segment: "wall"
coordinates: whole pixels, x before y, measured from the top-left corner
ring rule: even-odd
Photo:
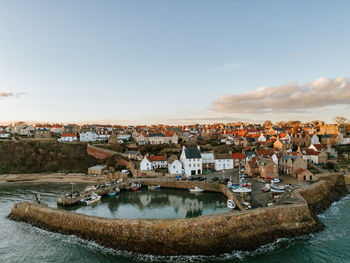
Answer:
[[[337,177],[323,180],[307,188],[296,191],[292,194],[299,198],[299,202],[291,205],[284,205],[239,212],[230,212],[193,218],[175,219],[109,219],[84,215],[26,202],[17,204],[13,208],[9,217],[15,220],[27,222],[47,230],[71,235],[72,234],[84,239],[92,240],[101,245],[117,249],[149,254],[166,255],[190,255],[197,254],[210,255],[219,254],[236,250],[253,250],[265,244],[270,243],[279,238],[293,237],[307,234],[321,230],[323,226],[312,211],[325,206],[318,203],[329,204],[347,192],[342,179]],[[183,182],[163,183],[174,188],[190,186],[194,182]],[[223,190],[217,184],[207,184],[207,188],[214,191]],[[339,194],[330,194],[334,190],[340,191]]]

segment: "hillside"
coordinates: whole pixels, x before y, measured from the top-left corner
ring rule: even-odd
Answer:
[[[53,142],[40,142],[36,141],[20,142],[4,141],[0,143],[0,174],[15,173],[30,173],[53,172],[87,172],[87,168],[96,164],[98,160],[87,154],[86,148],[86,144],[68,144]]]

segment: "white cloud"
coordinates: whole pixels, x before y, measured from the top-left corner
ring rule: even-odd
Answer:
[[[320,78],[302,85],[300,85],[296,82],[290,82],[281,86],[271,87],[261,87],[253,91],[242,93],[244,94],[229,94],[220,96],[218,100],[212,103],[212,110],[221,112],[240,113],[274,112],[283,111],[298,111],[306,109],[337,105],[343,105],[350,104],[350,79],[348,78],[342,77],[333,79],[329,78]]]
[[[0,98],[13,97],[17,98],[25,94],[26,93],[20,92],[20,93],[4,92],[0,92]]]
[[[236,70],[241,68],[245,66],[245,64],[243,63],[237,62],[239,63],[235,62],[230,62],[226,63],[222,65],[211,68],[210,71],[227,71]]]

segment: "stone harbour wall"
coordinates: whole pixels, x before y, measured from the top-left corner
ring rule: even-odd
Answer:
[[[265,244],[273,242],[279,238],[293,237],[307,234],[321,230],[323,226],[312,210],[318,211],[319,207],[326,207],[318,203],[330,204],[347,192],[340,175],[330,175],[319,182],[306,188],[295,191],[294,195],[300,199],[296,204],[284,205],[238,212],[232,212],[182,219],[110,219],[85,215],[27,202],[15,204],[9,216],[12,219],[29,223],[47,230],[64,234],[75,235],[83,239],[92,240],[101,245],[111,248],[155,255],[215,255],[236,250],[253,250]],[[193,182],[174,182],[175,188],[182,184],[193,184]],[[212,191],[219,191],[221,187],[214,184]],[[333,191],[339,191],[339,194],[333,194]]]

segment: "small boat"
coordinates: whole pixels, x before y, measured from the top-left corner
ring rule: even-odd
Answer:
[[[232,199],[228,199],[227,202],[227,207],[230,209],[235,209],[236,208],[236,204],[235,203]]]
[[[252,191],[253,190],[243,187],[241,187],[239,188],[231,190],[236,193],[248,193]]]
[[[204,190],[204,189],[197,187],[193,188],[189,188],[188,190],[191,192],[198,192],[196,193],[200,192],[203,192]]]
[[[141,184],[138,184],[132,183],[129,189],[131,191],[136,191],[140,190],[141,186]]]
[[[232,182],[230,181],[227,183],[227,187],[230,188],[232,187]]]
[[[284,186],[279,186],[272,184],[271,183],[271,188],[274,189],[280,190],[284,190],[287,188]]]
[[[107,196],[112,197],[113,197],[120,193],[120,189],[118,188],[114,188],[111,192],[107,193]]]
[[[84,203],[82,204],[89,205],[90,205],[98,202],[101,198],[102,197],[94,193],[91,194],[91,195],[86,198],[85,198],[81,200]]]
[[[271,188],[270,190],[271,192],[282,193],[285,191],[281,189],[279,189]]]
[[[160,189],[162,187],[159,185],[155,186],[153,185],[149,185],[148,188],[150,190]]]
[[[277,178],[273,179],[270,181],[273,183],[279,183],[281,181]]]

